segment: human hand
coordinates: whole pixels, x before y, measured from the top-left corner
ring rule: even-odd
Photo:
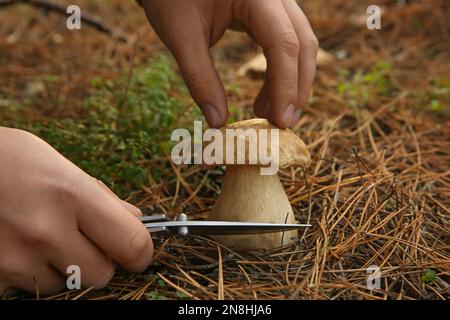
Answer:
[[[130,271],[143,271],[151,261],[153,253],[153,244],[149,233],[143,225],[136,217],[141,215],[140,210],[130,204],[119,199],[103,184],[87,174],[66,159],[44,141],[27,132],[0,126],[0,209],[0,296],[9,289],[16,288],[32,292],[38,288],[40,294],[48,295],[63,290],[66,284],[66,272],[69,265],[80,266],[82,287],[104,288],[113,276],[116,262]]]
[[[254,103],[254,113],[259,117],[266,118],[281,128],[293,127],[299,119],[301,110],[308,100],[315,73],[318,42],[305,15],[294,0],[142,0],[141,3],[152,26],[161,39],[174,56],[180,68],[183,77],[195,102],[199,105],[210,127],[220,127],[227,123],[228,109],[223,86],[212,61],[209,50],[222,36],[228,27],[245,29],[263,49],[267,60],[267,68],[266,79]]]

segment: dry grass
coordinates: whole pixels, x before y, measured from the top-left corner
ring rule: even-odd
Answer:
[[[414,94],[433,89],[433,80],[450,75],[450,40],[448,19],[442,13],[449,9],[447,1],[419,1],[403,6],[394,1],[383,1],[386,8],[382,32],[371,32],[363,27],[352,26],[348,17],[365,5],[350,4],[346,1],[333,1],[333,5],[325,5],[321,0],[304,4],[323,46],[333,52],[345,49],[350,57],[318,71],[313,102],[306,110],[296,130],[309,145],[313,159],[312,166],[303,172],[300,168],[281,172],[280,177],[299,221],[311,223],[312,227],[299,234],[295,244],[256,256],[248,252],[235,252],[207,238],[171,238],[156,244],[155,263],[143,274],[129,274],[120,270],[106,289],[64,292],[49,299],[132,299],[161,298],[176,299],[186,297],[193,299],[448,299],[449,287],[450,130],[447,117],[422,110],[429,101]],[[173,167],[169,179],[151,182],[138,194],[131,195],[133,199],[140,199],[138,205],[153,212],[163,212],[171,216],[184,210],[194,218],[204,218],[220,190],[220,171],[207,171],[197,167]],[[393,66],[388,75],[391,85],[391,94],[372,92],[368,102],[355,109],[348,106],[350,98],[336,92],[340,81],[337,69],[367,70],[379,59],[391,62]],[[239,96],[229,95],[247,110],[260,84],[259,80],[237,79],[226,73],[227,81],[239,82],[243,90]],[[381,290],[370,290],[366,288],[367,267],[378,264],[382,273]],[[229,40],[220,50],[221,64],[234,67],[241,62],[227,59],[236,53],[236,41]],[[150,168],[153,161],[167,161],[163,159],[150,159],[147,164]],[[417,28],[413,27],[417,21],[423,23]]]
[[[255,256],[245,252],[235,252],[209,239],[197,237],[186,239],[168,239],[158,245],[155,257],[158,266],[150,267],[147,273],[140,275],[119,273],[107,288],[107,294],[96,292],[67,292],[53,298],[100,298],[140,299],[150,292],[155,292],[168,298],[176,298],[182,295],[194,299],[364,299],[444,299],[448,298],[449,244],[449,142],[435,139],[449,132],[413,119],[408,111],[387,112],[388,108],[380,108],[378,114],[360,126],[350,124],[342,128],[346,120],[346,115],[330,119],[318,131],[314,130],[316,122],[312,117],[304,116],[302,125],[306,137],[318,137],[310,143],[316,159],[304,178],[300,169],[281,173],[281,178],[300,222],[310,222],[314,226],[301,234],[293,246],[287,246],[261,256]],[[165,190],[168,183],[153,184],[146,191],[148,195],[143,203],[171,215],[183,209],[189,203],[191,215],[201,218],[215,200],[197,195],[208,187],[202,184],[191,186],[184,180],[197,170],[190,168],[180,173],[174,166],[177,188]],[[382,285],[380,290],[366,289],[367,267],[378,264],[382,273]],[[428,269],[436,272],[436,280],[428,285],[422,278]],[[375,140],[371,129],[380,126],[390,132]],[[351,145],[358,145],[362,135],[366,148],[352,150]],[[178,188],[187,192],[182,198],[172,195]],[[186,204],[173,207],[172,202]],[[166,285],[161,286],[160,278]]]

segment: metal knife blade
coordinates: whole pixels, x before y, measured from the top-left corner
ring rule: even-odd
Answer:
[[[180,228],[187,228],[189,234],[204,235],[234,235],[257,234],[273,233],[299,229],[312,226],[308,224],[279,224],[267,223],[245,222],[213,221],[163,221],[161,222],[143,223],[147,228],[159,231],[167,231],[173,233],[179,233]]]

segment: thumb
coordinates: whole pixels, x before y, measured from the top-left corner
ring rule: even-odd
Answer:
[[[203,113],[209,126],[213,128],[218,128],[226,124],[228,117],[228,109],[223,85],[215,68],[212,61],[207,44],[202,37],[197,37],[188,41],[183,41],[183,43],[178,43],[172,46],[171,50],[179,66],[183,78],[187,86],[192,97]]]

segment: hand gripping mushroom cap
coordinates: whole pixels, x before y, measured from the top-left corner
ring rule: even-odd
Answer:
[[[284,168],[291,166],[307,167],[310,162],[310,154],[304,142],[289,129],[282,130],[272,125],[265,119],[252,119],[231,124],[222,128],[224,149],[222,159],[227,168],[221,192],[209,215],[209,220],[276,223],[296,223],[292,208],[275,169],[272,174],[262,174],[261,168],[269,166],[264,155],[272,155],[278,151],[279,158],[276,162],[277,167]],[[291,238],[297,236],[297,230],[277,233],[256,235],[228,236],[219,236],[215,238],[227,246],[239,249],[270,249],[291,243]],[[235,159],[233,163],[226,161],[231,149],[226,149],[227,143],[235,147]],[[236,159],[240,153],[246,156],[244,164],[239,164]],[[261,132],[266,132],[267,141],[262,141],[264,137]],[[260,148],[266,152],[254,154]],[[278,134],[278,144],[276,137],[276,130]],[[257,134],[252,136],[253,131]]]

